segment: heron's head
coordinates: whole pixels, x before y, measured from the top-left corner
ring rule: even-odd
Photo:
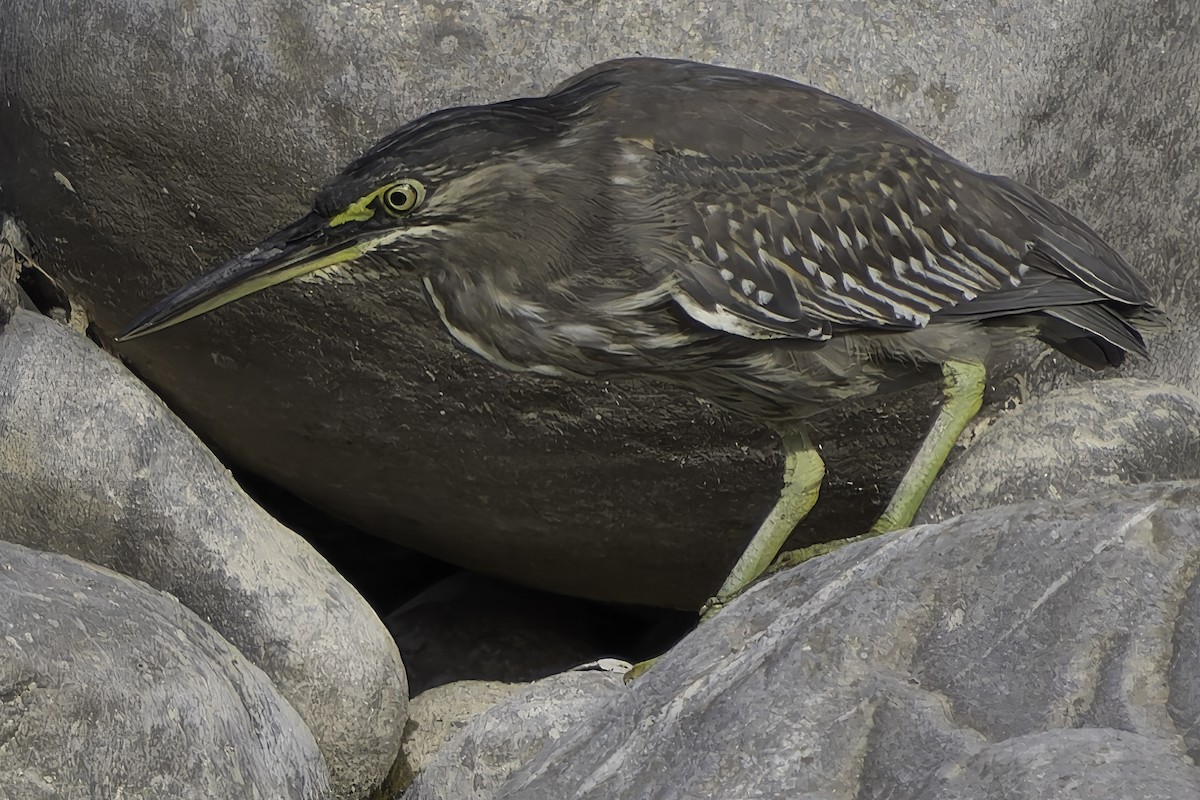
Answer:
[[[594,89],[436,112],[402,127],[345,168],[319,192],[309,213],[244,253],[208,271],[142,311],[119,336],[118,342],[142,336],[197,316],[261,290],[294,279],[362,268],[377,276],[415,271],[427,274],[442,269],[472,269],[523,248],[537,247],[537,238],[569,228],[564,218],[580,216],[579,208],[597,202],[580,182],[591,144],[577,129]]]

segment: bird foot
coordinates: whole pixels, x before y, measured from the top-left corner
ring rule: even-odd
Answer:
[[[799,565],[807,561],[832,552],[850,543],[873,537],[886,531],[876,531],[873,527],[870,532],[854,537],[811,545],[806,547],[781,553],[764,574],[767,575]]]
[[[857,536],[831,542],[817,544],[780,554],[773,563],[750,583],[731,593],[709,597],[699,609],[700,623],[708,621],[718,613],[728,604],[752,586],[772,574],[834,551],[849,543],[873,537],[887,531],[876,531],[874,526],[870,532]],[[645,674],[662,658],[659,656],[636,664],[624,675],[624,682],[628,685]]]
[[[658,656],[637,663],[624,673],[623,682],[627,685],[632,683],[647,673],[664,656]]]
[[[811,545],[807,547],[780,553],[773,563],[749,584],[730,594],[711,597],[704,604],[699,611],[701,622],[706,621],[719,612],[722,608],[749,588],[769,576],[786,569],[797,566],[807,561],[832,552],[848,544],[870,538],[890,531],[890,529],[878,530],[873,527],[868,533],[839,540]]]
[[[847,542],[884,534],[910,527],[912,518],[915,514],[915,509],[913,514],[893,514],[890,507],[876,520],[867,533],[853,539],[843,540]]]
[[[729,594],[713,596],[707,599],[699,610],[700,622],[708,621],[730,602],[748,589],[770,575],[833,551],[848,543],[876,535],[873,529],[870,533],[841,540],[813,545],[800,549],[781,553],[770,566],[748,584]]]
[[[745,588],[727,596],[723,596],[719,595],[708,598],[701,607],[699,611],[700,622],[705,622],[717,613],[730,601],[739,595]]]

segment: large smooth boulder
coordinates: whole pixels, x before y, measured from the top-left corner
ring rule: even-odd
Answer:
[[[176,598],[127,577],[65,556],[40,552],[3,541],[6,526],[0,524],[0,795],[8,800],[108,800],[210,800],[214,798],[280,798],[318,800],[330,797],[328,774],[320,751],[304,721],[279,693],[271,679]]]
[[[636,798],[780,797],[831,800],[869,797],[896,800],[1045,800],[1190,800],[1200,793],[1200,587],[1195,566],[1200,555],[1200,482],[1111,488],[1066,501],[1039,501],[981,511],[848,546],[760,582],[700,627],[627,689],[585,699],[576,724],[541,739],[535,756],[503,776],[487,763],[471,774],[469,754],[527,734],[526,716],[543,714],[539,705],[523,708],[513,696],[474,720],[431,761],[405,800],[464,797],[474,800],[632,800]]]
[[[86,338],[42,316],[19,309],[0,334],[0,538],[104,566],[174,595],[236,646],[250,662],[265,671],[308,724],[325,754],[337,798],[361,797],[383,781],[398,753],[408,703],[403,666],[392,637],[362,597],[311,547],[250,500],[227,471],[163,403],[119,363]]]
[[[89,304],[99,336],[110,337],[142,304],[301,214],[316,188],[342,164],[406,119],[444,106],[540,92],[594,61],[635,53],[689,57],[773,72],[821,86],[900,119],[974,165],[1024,178],[1092,223],[1135,262],[1186,321],[1196,306],[1192,269],[1181,258],[1200,249],[1195,149],[1200,143],[1200,23],[1185,0],[1132,5],[1121,0],[1061,0],[829,3],[818,0],[704,6],[684,0],[603,0],[538,6],[497,0],[389,4],[223,0],[172,7],[147,0],[101,0],[83,5],[10,0],[0,32],[0,205],[30,222],[45,265]],[[509,376],[457,351],[421,298],[416,282],[379,281],[368,289],[308,284],[282,287],[119,351],[206,437],[239,463],[364,528],[444,558],[543,588],[591,597],[691,607],[712,592],[775,497],[781,460],[773,436],[674,389],[644,383],[575,385]],[[830,481],[801,538],[834,538],[866,528],[928,420],[929,391],[878,413],[843,409],[818,424]],[[1155,363],[1125,374],[1168,374],[1195,389],[1200,376],[1192,324],[1154,345]],[[998,373],[997,394],[1011,393],[1014,371],[1033,392],[1061,379],[1064,359],[1054,356],[1031,368],[1020,358]]]

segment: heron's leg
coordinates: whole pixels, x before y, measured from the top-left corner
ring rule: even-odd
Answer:
[[[980,362],[948,361],[943,366],[943,390],[944,398],[930,430],[883,513],[867,534],[876,535],[904,528],[910,525],[951,450],[968,423],[973,419],[981,407],[986,378],[986,370]]]
[[[908,527],[955,443],[966,426],[981,408],[986,372],[981,362],[949,361],[943,365],[943,401],[928,433],[882,515],[866,534],[841,540],[817,544],[782,554],[772,570],[787,568],[832,551],[846,544]]]
[[[796,526],[809,512],[816,502],[825,471],[823,462],[804,430],[798,427],[779,431],[786,454],[783,481],[778,500],[749,543],[715,596],[709,599],[700,611],[702,621],[712,616],[726,603],[741,592],[766,570]],[[662,657],[658,657],[636,664],[626,673],[625,682],[630,683],[646,673]]]
[[[715,597],[709,600],[701,611],[702,616],[706,617],[745,588],[769,566],[795,527],[809,512],[816,502],[824,475],[824,464],[805,432],[798,428],[779,432],[786,451],[785,469],[779,499],[734,566]]]

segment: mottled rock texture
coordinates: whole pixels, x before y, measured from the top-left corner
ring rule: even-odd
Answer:
[[[530,730],[516,695],[476,719],[434,758],[405,798],[493,800],[756,798],[939,800],[978,798],[1081,800],[1188,800],[1200,795],[1200,658],[1200,483],[1170,483],[1111,489],[1065,501],[1040,501],[988,510],[852,545],[761,582],[693,633],[629,688],[589,698],[580,721],[522,751],[538,753],[509,775],[481,766],[472,785],[465,757]]]
[[[0,541],[0,795],[8,800],[37,800],[101,798],[204,800],[212,798],[285,798],[315,800],[331,797],[325,763],[309,729],[267,676],[176,598],[127,577],[71,558]]]
[[[421,772],[448,741],[469,725],[472,720],[495,706],[522,688],[524,684],[495,681],[464,680],[434,687],[414,696],[410,706],[403,747],[406,763],[412,775]]]
[[[301,538],[279,524],[248,498],[221,464],[143,384],[86,338],[46,318],[19,309],[0,335],[0,538],[102,565],[176,596],[240,650],[249,661],[266,672],[309,725],[327,760],[337,797],[357,797],[382,781],[397,755],[407,706],[405,675],[394,642],[371,608],[341,576]]]
[[[474,717],[432,756],[414,747],[420,772],[414,783],[403,796],[407,800],[437,800],[452,798],[459,800],[480,800],[491,797],[515,769],[528,762],[539,752],[585,720],[607,701],[626,693],[621,674],[603,671],[564,672],[516,689],[503,698],[495,698],[491,707]],[[461,684],[453,684],[443,688],[442,702],[446,694]]]
[[[28,221],[43,264],[87,302],[99,335],[110,337],[143,303],[300,215],[323,179],[399,122],[436,108],[542,91],[592,62],[630,53],[685,57],[765,70],[818,85],[896,117],[976,166],[1022,178],[1093,223],[1135,262],[1184,320],[1195,317],[1194,269],[1184,255],[1199,250],[1200,24],[1191,0],[1133,4],[1115,0],[784,2],[699,4],[685,0],[550,3],[501,0],[408,3],[233,0],[165,5],[147,0],[102,0],[84,5],[10,0],[0,32],[0,206]],[[367,292],[304,284],[285,287],[120,350],[199,432],[237,462],[365,528],[447,559],[544,588],[593,597],[692,607],[712,591],[775,496],[781,462],[772,436],[673,389],[643,384],[573,385],[506,376],[455,349],[412,283]],[[829,468],[829,485],[800,538],[836,538],[865,529],[925,427],[931,392],[874,413],[843,409],[818,424]],[[1200,372],[1191,322],[1154,344],[1155,361],[1126,374],[1166,375],[1194,389]],[[997,371],[996,395],[1011,395],[1016,370],[1032,393],[1081,373],[1054,356],[1029,369],[1023,359]]]

